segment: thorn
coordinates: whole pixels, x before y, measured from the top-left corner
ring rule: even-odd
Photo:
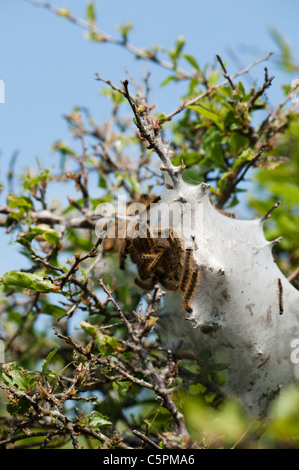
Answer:
[[[282,240],[283,237],[281,236],[271,241],[268,242],[268,244],[267,242],[265,246],[269,246],[274,245],[278,243]]]
[[[186,167],[186,164],[185,166],[183,159],[181,159],[181,163],[180,165],[179,172],[181,175]]]
[[[268,219],[271,215],[272,211],[278,207],[281,203],[281,201],[277,201],[267,213],[260,219],[261,221],[262,222]]]

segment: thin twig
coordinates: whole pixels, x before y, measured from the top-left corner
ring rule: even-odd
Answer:
[[[78,268],[79,264],[89,258],[95,258],[98,254],[97,250],[98,246],[102,243],[102,239],[100,238],[99,238],[91,250],[86,255],[82,256],[79,254],[75,253],[73,263],[69,271],[60,276],[54,278],[54,281],[59,283],[60,284],[60,288],[62,288],[71,276],[75,273]]]
[[[107,295],[108,296],[108,300],[112,302],[119,314],[127,328],[129,333],[132,335],[134,335],[134,333],[132,327],[130,323],[123,312],[118,303],[116,302],[111,293],[108,289],[104,283],[102,279],[100,279],[99,282],[102,287],[104,291]]]
[[[231,78],[227,72],[226,68],[224,64],[220,55],[218,54],[216,54],[216,57],[220,64],[224,72],[223,76],[227,79],[229,83],[233,90],[235,89],[235,87],[234,83],[233,83]]]
[[[288,281],[291,282],[295,281],[296,279],[299,275],[299,267],[288,277]]]
[[[144,442],[154,448],[161,451],[161,447],[160,447],[154,442],[146,436],[139,431],[137,430],[133,430],[132,433],[138,437]]]
[[[267,212],[267,213],[263,215],[265,216],[262,216],[261,221],[263,221],[267,220],[270,216],[273,210],[275,210],[281,203],[281,201],[277,201]]]
[[[262,153],[265,149],[264,147],[265,146],[261,147],[255,156],[248,162],[247,163],[244,170],[234,183],[234,187],[236,187],[244,178],[249,169],[253,166],[254,166],[257,161],[260,157]]]

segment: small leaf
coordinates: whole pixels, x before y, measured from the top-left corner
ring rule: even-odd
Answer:
[[[177,66],[177,62],[180,56],[182,51],[185,44],[185,39],[184,37],[180,35],[177,39],[174,49],[168,52],[169,56],[171,59],[173,63],[174,67],[175,70]]]
[[[94,31],[85,31],[84,33],[84,37],[87,37],[85,38],[91,41],[98,42],[100,42],[104,40],[104,39],[103,35],[100,35],[98,34]]]
[[[42,310],[42,313],[50,315],[54,317],[55,318],[59,318],[63,317],[66,313],[66,310],[61,307],[52,304],[48,304],[44,306]]]
[[[101,188],[107,189],[108,186],[107,185],[106,179],[104,177],[102,173],[99,173],[99,181],[98,186]]]
[[[60,16],[64,17],[68,17],[66,18],[70,17],[70,11],[66,8],[61,8],[57,10],[57,14]]]
[[[44,233],[43,235],[46,241],[47,241],[52,245],[56,246],[59,245],[60,241],[59,236],[55,230],[51,229],[47,229]]]
[[[194,105],[188,106],[189,109],[192,109],[203,115],[206,118],[213,122],[222,130],[224,130],[223,118],[220,115],[209,109],[200,104],[198,104]]]
[[[237,168],[244,163],[248,162],[253,159],[255,155],[254,151],[250,148],[249,148],[245,150],[234,160],[232,167],[233,170],[239,169]]]
[[[127,22],[122,25],[117,25],[116,24],[115,29],[119,31],[125,40],[126,40],[129,33],[133,28],[133,24],[131,22]]]
[[[212,71],[209,76],[208,79],[208,83],[209,87],[211,87],[217,84],[219,80],[219,75],[216,71]]]
[[[195,68],[199,73],[200,71],[200,69],[197,63],[197,62],[193,56],[185,54],[185,55],[182,56],[188,61],[191,66]]]
[[[125,100],[125,99],[121,93],[108,87],[104,87],[99,93],[101,95],[106,96],[112,100],[114,104],[118,105],[126,101]]]
[[[182,173],[183,180],[187,183],[194,185],[197,185],[204,181],[204,178],[199,176],[197,171],[196,170],[186,169],[188,170],[184,170],[183,175]]]
[[[172,80],[176,81],[177,79],[178,78],[174,76],[170,76],[166,78],[161,84],[161,86],[164,86],[171,81],[174,81]]]
[[[98,332],[98,328],[97,325],[93,325],[87,322],[83,321],[80,323],[81,328],[88,334],[92,336]]]
[[[96,411],[92,411],[91,413],[85,416],[84,417],[81,423],[83,425],[87,425],[92,428],[100,428],[104,426],[109,426],[113,424],[104,417],[103,415]]]
[[[95,8],[93,3],[88,3],[86,9],[86,15],[87,19],[90,23],[94,23],[96,21],[96,17]]]
[[[184,46],[186,41],[184,37],[185,36],[180,35],[177,39],[175,53],[176,51],[176,56],[178,56],[181,52]]]
[[[126,179],[129,184],[135,193],[139,194],[140,192],[140,185],[135,176],[127,174]]]
[[[52,148],[53,152],[55,150],[60,151],[62,155],[75,155],[75,151],[69,148],[69,147],[67,143],[62,141],[57,141],[53,144]]]
[[[55,355],[57,351],[57,349],[55,349],[51,352],[50,352],[44,361],[42,367],[42,372],[41,370],[42,376],[43,377],[44,377],[47,371],[48,367],[49,364]]]
[[[242,97],[244,98],[246,94],[246,92],[243,84],[240,80],[239,82],[238,84],[238,88],[240,92]]]

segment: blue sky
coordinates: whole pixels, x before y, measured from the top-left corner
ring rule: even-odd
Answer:
[[[137,80],[151,70],[152,99],[160,112],[170,112],[180,104],[181,88],[171,84],[163,89],[158,86],[167,75],[155,65],[135,60],[131,54],[116,46],[91,43],[84,36],[83,30],[41,8],[34,7],[23,0],[0,0],[0,78],[5,84],[5,104],[0,104],[0,131],[1,169],[0,180],[6,184],[7,165],[14,151],[19,149],[18,168],[20,172],[30,165],[36,166],[35,159],[37,155],[45,167],[57,163],[58,156],[50,150],[54,140],[61,139],[71,143],[71,138],[62,115],[71,111],[74,106],[86,106],[100,124],[109,113],[109,102],[98,93],[102,86],[95,79],[95,72],[117,84],[126,77],[125,71],[126,67]],[[99,26],[108,33],[116,36],[115,25],[130,21],[135,25],[129,40],[138,47],[150,47],[156,43],[171,49],[178,35],[183,35],[187,42],[185,52],[194,55],[201,66],[214,61],[216,52],[227,62],[229,72],[237,72],[237,65],[230,59],[229,49],[236,53],[240,62],[245,66],[269,52],[278,49],[269,34],[269,27],[274,26],[288,39],[299,63],[298,19],[299,15],[299,2],[274,0],[268,1],[212,0],[208,1],[194,0],[169,0],[145,2],[134,0],[95,1]],[[281,83],[289,83],[294,76],[281,74],[272,60],[269,64],[269,73],[276,76],[269,99],[275,103],[281,96],[280,89]],[[56,6],[69,8],[72,14],[85,19],[85,0],[52,0]],[[19,258],[12,247],[7,247],[7,237],[1,236],[0,242],[5,248],[7,255],[3,261],[1,271],[16,268]],[[256,69],[255,75],[263,79],[263,64]],[[5,202],[5,190],[0,198],[0,204]]]

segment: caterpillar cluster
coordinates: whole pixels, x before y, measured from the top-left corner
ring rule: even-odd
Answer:
[[[193,257],[193,250],[190,248],[185,249],[183,242],[176,231],[172,228],[166,229],[158,229],[154,237],[147,225],[145,234],[140,235],[135,238],[126,237],[121,245],[119,254],[120,260],[120,268],[124,270],[126,257],[129,255],[133,263],[137,265],[138,276],[135,280],[136,284],[145,290],[151,290],[158,283],[162,285],[166,290],[183,292],[183,305],[186,312],[190,314],[193,310],[191,306],[191,301],[199,282],[200,270]]]
[[[183,294],[183,305],[186,312],[190,314],[193,310],[191,306],[192,299],[199,282],[200,270],[193,257],[193,250],[185,247],[182,239],[173,227],[170,228],[158,229],[153,235],[147,223],[143,233],[138,233],[138,237],[134,237],[127,236],[124,238],[119,235],[127,229],[127,224],[126,220],[116,218],[111,225],[113,237],[109,237],[109,227],[103,227],[107,230],[107,234],[103,241],[102,245],[104,254],[118,248],[119,254],[120,269],[125,270],[125,262],[128,255],[131,260],[137,267],[138,275],[135,280],[135,283],[144,290],[152,290],[157,283],[158,283],[167,290],[176,292],[181,291]],[[132,203],[136,202],[141,203],[145,206],[145,210],[148,214],[150,210],[150,205],[158,202],[161,197],[153,195],[141,194],[136,200],[130,202]],[[128,216],[133,214],[127,213]]]

